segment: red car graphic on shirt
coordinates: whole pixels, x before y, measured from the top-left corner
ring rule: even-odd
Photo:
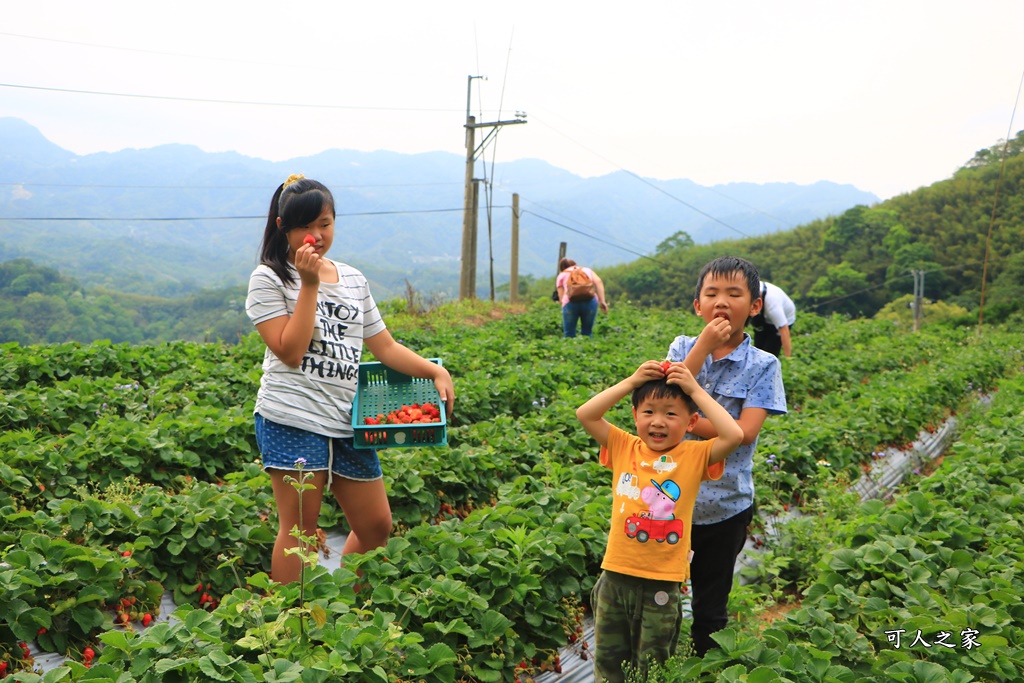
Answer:
[[[630,538],[634,538],[640,542],[647,542],[651,537],[658,542],[667,542],[675,545],[683,535],[683,521],[679,519],[664,520],[652,519],[643,512],[639,515],[630,515],[625,522],[625,533]]]

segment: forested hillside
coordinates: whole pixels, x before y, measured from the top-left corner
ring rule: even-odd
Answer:
[[[37,343],[108,340],[118,343],[155,343],[179,340],[236,342],[243,335],[253,331],[244,313],[245,287],[205,291],[179,298],[168,298],[129,294],[97,288],[89,288],[51,268],[43,267],[24,258],[0,263],[0,342]]]
[[[1019,309],[1024,298],[1024,130],[1009,142],[1004,168],[1002,144],[980,151],[951,178],[869,207],[857,206],[836,217],[812,222],[792,230],[760,237],[666,250],[650,258],[601,271],[613,301],[624,298],[647,305],[690,308],[693,297],[693,288],[700,266],[717,255],[730,253],[752,259],[766,279],[784,288],[803,310],[869,317],[913,288],[912,269],[925,271],[925,297],[942,300],[975,312],[981,303],[982,279],[985,273],[986,309],[999,318]]]
[[[929,310],[942,308],[947,317],[959,315],[964,323],[977,321],[984,273],[986,319],[1001,320],[1021,309],[1024,298],[1024,130],[1009,142],[1004,168],[1002,144],[980,151],[951,178],[870,207],[859,205],[837,216],[766,236],[696,245],[682,232],[663,241],[653,255],[622,266],[600,269],[612,303],[629,301],[644,306],[691,309],[694,285],[699,267],[716,256],[729,253],[749,258],[758,266],[764,278],[784,288],[802,310],[869,318],[884,309],[894,315],[907,310],[904,297],[912,291],[912,270],[925,271],[925,293]],[[0,263],[0,342],[45,343],[107,339],[115,342],[152,343],[176,340],[233,342],[251,329],[244,313],[244,285],[203,291],[181,298],[133,295],[81,284],[78,280],[23,258]],[[521,278],[520,293],[528,299],[547,298],[553,286],[550,279]],[[400,309],[409,298],[428,305],[429,293],[409,291],[389,306]]]
[[[0,261],[24,257],[73,277],[87,287],[158,296],[185,296],[201,289],[243,286],[255,263],[271,193],[289,174],[298,172],[325,182],[336,195],[339,233],[331,256],[361,269],[380,298],[402,293],[407,279],[420,291],[454,296],[458,290],[465,157],[445,152],[407,154],[330,149],[316,155],[273,162],[232,152],[209,153],[185,144],[77,156],[46,139],[35,127],[18,119],[0,117]],[[649,180],[622,171],[586,179],[538,159],[493,163],[487,172],[493,191],[490,212],[481,191],[478,249],[478,291],[487,296],[491,253],[497,283],[508,282],[512,192],[522,194],[518,263],[521,275],[547,276],[554,266],[560,241],[569,240],[576,257],[592,263],[621,263],[649,250],[672,233],[685,229],[698,244],[716,239],[720,225],[707,219],[712,215],[747,235],[757,235],[840,212],[859,203],[874,203],[878,197],[853,187],[823,180],[806,186],[793,183],[731,183],[707,188],[685,179]]]

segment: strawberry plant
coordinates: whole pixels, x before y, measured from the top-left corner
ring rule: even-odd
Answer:
[[[264,347],[255,333],[234,347],[185,343],[145,347],[106,344],[5,347],[0,362],[0,505],[6,523],[0,529],[0,660],[23,681],[36,681],[21,642],[70,656],[47,680],[344,680],[507,681],[560,668],[559,649],[578,637],[579,622],[604,549],[610,483],[573,411],[593,393],[632,372],[639,360],[662,358],[673,336],[702,329],[696,316],[620,305],[602,319],[602,335],[574,344],[562,339],[557,307],[547,306],[473,326],[425,316],[405,330],[390,324],[394,336],[424,355],[444,357],[459,393],[446,447],[383,450],[380,455],[397,530],[385,548],[350,558],[333,574],[312,566],[303,584],[279,586],[265,577],[277,523],[268,477],[259,467],[251,413]],[[1021,365],[1021,334],[989,331],[982,340],[948,328],[910,335],[887,323],[803,316],[795,356],[782,363],[791,412],[764,423],[755,472],[760,507],[765,511],[803,504],[805,545],[783,547],[788,563],[775,576],[808,587],[803,606],[760,633],[748,619],[720,634],[722,651],[706,659],[677,662],[693,679],[896,680],[961,671],[978,679],[1013,680],[1022,614],[1014,599],[1022,590],[1012,570],[1020,546],[1014,413],[994,405],[990,433],[980,421],[961,441],[969,468],[919,483],[916,492],[891,505],[847,506],[830,490],[828,479],[853,478],[879,446],[905,442],[954,411],[962,414],[978,391],[1019,392],[1006,377]],[[884,634],[895,626],[932,642],[938,628],[979,630],[982,650],[895,649]],[[181,607],[172,622],[153,619],[165,589]],[[345,523],[337,505],[326,495],[321,524]],[[608,418],[627,428],[633,419],[625,401]],[[810,516],[835,516],[812,527]]]

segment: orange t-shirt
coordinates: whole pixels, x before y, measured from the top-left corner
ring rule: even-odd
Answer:
[[[656,452],[649,449],[640,438],[612,425],[608,437],[608,448],[601,448],[600,463],[612,469],[614,486],[611,525],[602,569],[648,579],[681,582],[689,578],[689,554],[691,543],[691,524],[695,500],[702,480],[718,480],[724,472],[724,461],[709,466],[708,461],[714,440],[685,440],[668,451]]]

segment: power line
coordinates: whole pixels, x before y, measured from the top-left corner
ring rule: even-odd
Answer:
[[[996,184],[991,215],[986,237],[985,256],[982,277],[978,327],[978,333],[980,337],[982,327],[985,302],[987,275],[992,234],[997,213],[999,195],[1005,171],[1007,152],[1012,134],[1013,123],[1022,88],[1024,88],[1024,74],[1022,74],[1011,115],[1006,138],[1003,147],[999,176]]]
[[[864,293],[870,292],[898,281],[913,277],[913,272],[907,274],[888,279],[880,283],[848,294],[815,304],[804,307],[813,310],[837,302],[845,300]],[[965,263],[943,267],[935,268],[923,271],[925,274],[965,268],[974,265],[978,265],[979,261],[970,261]]]
[[[759,208],[728,195],[712,187],[708,186],[698,185],[701,189],[718,195],[728,200],[739,204],[757,213],[759,213],[781,223],[789,228],[795,228],[797,226],[787,221]]]
[[[33,40],[111,50],[131,52],[164,56],[227,62],[262,66],[291,68],[301,66],[296,64],[287,64],[279,62],[266,62],[200,55],[167,52],[148,49],[136,48],[98,44],[85,42],[59,39],[4,32],[0,32],[4,36]],[[304,64],[300,67],[304,69],[315,68],[332,71],[339,71],[328,67],[317,67]]]
[[[739,229],[677,197],[663,188],[627,169],[623,169],[626,173],[659,192],[717,223],[735,232],[744,237],[752,237]]]
[[[258,215],[256,216],[207,216],[185,217],[8,217],[0,217],[4,221],[33,221],[37,222],[52,221],[78,221],[109,222],[124,221],[157,222],[200,221],[242,220],[265,220],[267,215]],[[351,217],[408,214],[424,214],[462,211],[463,207],[458,208],[376,211],[344,213],[336,213],[337,217]]]
[[[621,250],[652,261],[664,266],[666,264],[648,255],[628,249],[599,238],[577,229],[541,215],[532,211],[524,210],[521,215],[531,214],[543,220],[568,230]]]
[[[39,183],[30,181],[24,182],[0,182],[0,186],[29,187],[48,187],[114,189],[168,189],[172,190],[193,189],[228,190],[236,189],[243,190],[267,190],[267,185],[231,185],[227,186],[207,185],[146,185],[104,184]],[[452,185],[461,185],[461,183],[445,182],[407,183],[345,185],[324,180],[324,184],[335,189],[347,189],[397,187],[418,187]]]
[[[18,84],[0,83],[0,87],[72,94],[80,94],[152,100],[255,106],[301,108],[339,110],[418,112],[440,112],[447,113],[459,110],[445,108],[389,107],[353,105],[337,105],[297,103],[232,100],[208,98],[197,98],[96,91],[24,85]]]
[[[565,134],[544,121],[540,121],[541,124],[546,126],[555,132],[622,171],[677,202],[715,222],[735,232],[744,237],[752,237],[739,229],[704,211],[680,198],[615,162],[614,162]]]
[[[622,243],[609,233],[600,230],[588,225],[583,224],[582,222],[561,213],[539,203],[528,200],[521,200],[526,203],[540,208],[547,212],[585,227],[593,232],[598,233],[614,241]],[[592,235],[578,231],[588,237],[599,239]],[[608,242],[603,243],[610,244]]]

